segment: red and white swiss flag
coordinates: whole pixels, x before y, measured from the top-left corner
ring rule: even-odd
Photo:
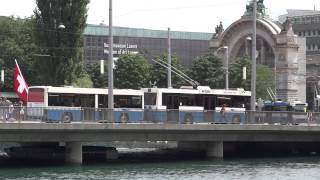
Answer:
[[[23,102],[27,102],[28,98],[28,86],[21,72],[18,64],[16,60],[15,61],[15,70],[13,84],[14,89],[16,93],[20,98]]]

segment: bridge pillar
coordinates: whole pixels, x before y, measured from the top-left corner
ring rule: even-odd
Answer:
[[[206,148],[206,153],[208,158],[221,159],[223,159],[224,154],[223,149],[223,142],[221,141],[217,142],[208,142],[207,149]]]
[[[82,164],[83,159],[82,152],[82,143],[80,142],[66,142],[66,150],[65,159],[67,163],[72,164]]]

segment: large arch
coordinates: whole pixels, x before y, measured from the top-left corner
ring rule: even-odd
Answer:
[[[238,58],[242,57],[246,52],[250,57],[250,54],[247,49],[252,49],[248,47],[250,43],[247,38],[251,36],[252,32],[252,18],[248,17],[244,17],[232,23],[224,32],[223,30],[222,34],[218,37],[218,39],[220,46],[228,46],[229,52],[230,62],[234,61]],[[276,36],[282,31],[279,25],[269,19],[265,18],[257,18],[257,48],[259,57],[257,58],[257,62],[268,65],[274,68],[275,58]]]
[[[256,58],[258,64],[268,65],[269,67],[274,68],[277,98],[279,98],[291,102],[298,100],[305,102],[306,98],[305,87],[305,75],[306,71],[305,66],[305,38],[300,38],[293,33],[291,21],[287,20],[283,25],[268,18],[267,17],[259,16],[256,22],[256,33],[257,37],[256,46],[258,54]],[[210,45],[213,50],[217,50],[221,47],[227,46],[228,48],[229,57],[228,61],[224,61],[224,64],[228,63],[230,64],[246,55],[251,57],[251,41],[248,41],[248,37],[251,37],[253,30],[253,17],[245,15],[242,18],[234,22],[224,31],[221,24],[216,28],[216,33],[210,41]]]

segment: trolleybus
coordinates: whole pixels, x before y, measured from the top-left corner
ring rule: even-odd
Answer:
[[[144,114],[145,118],[150,119],[156,122],[175,120],[179,119],[179,123],[240,123],[245,121],[245,110],[249,107],[251,92],[240,88],[236,89],[210,89],[210,87],[202,86],[198,86],[197,89],[189,88],[183,88],[179,89],[171,88],[146,88],[142,89],[144,93],[144,108],[145,106]],[[221,112],[223,105],[224,107],[225,113]]]
[[[108,89],[92,88],[59,87],[47,86],[33,86],[29,88],[29,93],[27,105],[27,115],[30,117],[44,119],[49,122],[68,122],[75,121],[98,120],[103,120],[107,118],[108,106]],[[127,121],[138,122],[143,120],[143,94],[141,90],[125,89],[114,89],[113,91],[115,104],[113,113],[114,121]]]

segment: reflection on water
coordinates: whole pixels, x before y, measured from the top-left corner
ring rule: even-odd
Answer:
[[[1,179],[13,180],[30,179],[30,180],[37,179],[102,179],[167,179],[200,179],[198,180],[209,179],[221,180],[230,179],[288,179],[319,179],[320,175],[320,157],[311,157],[309,158],[272,158],[250,159],[232,159],[221,161],[179,161],[157,162],[150,162],[146,163],[140,162],[125,162],[94,165],[72,166],[56,166],[34,167],[11,167],[9,168],[1,167],[0,171]]]

